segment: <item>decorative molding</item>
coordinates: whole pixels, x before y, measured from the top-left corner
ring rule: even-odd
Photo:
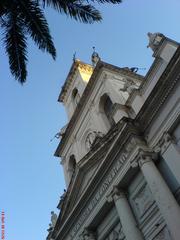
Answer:
[[[125,84],[124,84],[123,88],[119,89],[120,91],[127,92],[130,94],[134,91],[132,90],[137,90],[139,88],[139,84],[138,84],[131,79],[127,78],[124,78],[124,80]]]
[[[140,157],[139,158],[138,163],[141,169],[143,165],[147,163],[152,161],[152,154],[149,154],[147,155],[143,153],[144,154],[140,153]]]
[[[118,189],[118,187],[117,186],[113,186],[113,190],[106,196],[108,202],[116,201],[121,198],[126,198],[125,194],[123,190],[124,189]]]
[[[104,239],[105,240],[125,240],[125,233],[124,235],[122,227],[120,223],[120,221],[108,234]]]
[[[141,125],[141,128],[143,132],[147,129],[155,117],[166,100],[170,95],[178,82],[179,82],[180,78],[179,68],[180,66],[180,49],[179,47],[171,60],[163,73],[155,86],[153,90],[148,97],[139,112],[136,118],[135,119],[136,123]]]
[[[155,238],[152,239],[154,240],[172,240],[172,239],[167,228],[167,226],[165,227],[157,234]]]
[[[104,135],[102,132],[98,131],[90,131],[86,137],[85,142],[85,144],[86,150],[90,151],[89,150],[93,147],[92,146],[96,144],[97,140],[98,139],[100,138],[101,140]]]
[[[154,151],[158,153],[160,152],[161,154],[165,152],[169,145],[173,142],[174,142],[174,140],[172,136],[167,132],[164,132],[161,138],[158,142],[154,148]]]
[[[80,72],[92,74],[93,70],[93,67],[91,65],[82,63],[83,62],[79,62],[78,68],[80,71]]]
[[[93,231],[87,228],[85,228],[83,232],[82,231],[82,235],[81,233],[79,237],[80,239],[81,240],[96,240],[96,233]]]
[[[140,169],[145,163],[150,162],[156,160],[157,160],[158,156],[157,153],[150,151],[144,150],[146,149],[139,148],[137,156],[136,156],[131,163],[131,167],[134,168],[138,167],[139,165]]]

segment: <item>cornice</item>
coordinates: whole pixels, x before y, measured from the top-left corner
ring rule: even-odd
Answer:
[[[145,90],[147,87],[150,81],[151,77],[155,72],[158,69],[159,65],[159,64],[162,60],[160,58],[156,58],[148,71],[145,77],[144,76],[144,81],[141,82],[141,84],[138,89],[134,89],[130,95],[126,103],[129,107],[137,95],[143,96],[142,95],[145,91]]]
[[[149,126],[155,117],[166,100],[170,95],[174,89],[176,85],[180,80],[180,47],[178,47],[177,52],[176,50],[175,54],[169,63],[161,76],[150,94],[146,100],[138,114],[135,119],[136,123],[140,125],[141,125],[142,132],[143,131],[145,131]]]
[[[65,143],[69,138],[69,136],[73,128],[75,128],[79,116],[90,96],[91,90],[98,80],[98,76],[103,70],[104,69],[111,71],[112,71],[115,73],[121,74],[128,77],[135,78],[142,81],[144,78],[144,77],[138,74],[131,71],[127,68],[122,68],[100,61],[99,61],[96,66],[85,89],[76,109],[70,121],[69,122],[65,132],[56,150],[54,155],[58,157],[60,156]]]
[[[59,102],[63,102],[65,98],[69,88],[70,87],[76,73],[78,69],[82,72],[87,72],[92,73],[93,68],[92,65],[88,64],[85,63],[77,59],[73,62],[73,63],[71,67],[67,77],[61,91],[59,96],[58,99]]]

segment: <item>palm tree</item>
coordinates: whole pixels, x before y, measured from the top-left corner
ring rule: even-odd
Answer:
[[[80,21],[84,23],[92,23],[96,22],[101,21],[102,18],[100,12],[93,6],[89,4],[90,0],[22,0],[0,0],[0,26],[3,31],[3,42],[5,47],[6,53],[9,59],[9,63],[11,72],[14,77],[22,84],[26,81],[27,73],[26,67],[27,63],[27,37],[30,36],[33,40],[40,50],[48,52],[55,60],[56,57],[56,51],[45,16],[43,10],[46,6],[51,7],[61,13],[64,13],[74,19]],[[92,2],[105,3],[111,3],[115,4],[121,2],[121,0],[91,0]]]

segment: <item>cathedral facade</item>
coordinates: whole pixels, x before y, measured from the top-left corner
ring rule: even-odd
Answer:
[[[49,230],[47,240],[161,240],[180,240],[180,234],[180,120],[180,48],[178,43],[159,33],[149,34],[149,46],[153,53],[154,61],[145,77],[138,74],[135,68],[121,68],[102,61],[95,51],[92,56],[92,66],[79,60],[74,60],[59,97],[59,101],[63,103],[67,112],[69,121],[59,134],[61,139],[54,155],[61,158],[67,189],[62,196],[58,206],[60,212],[56,221]]]

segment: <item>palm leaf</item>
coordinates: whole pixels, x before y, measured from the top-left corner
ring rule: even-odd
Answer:
[[[30,0],[19,0],[18,2],[19,6],[19,10],[21,15],[21,17],[24,21],[24,23],[26,26],[27,31],[38,46],[42,51],[46,51],[52,55],[53,59],[57,58],[56,57],[56,50],[54,46],[47,22],[42,11],[39,6],[37,2]]]
[[[61,13],[64,13],[72,18],[73,18],[76,20],[78,20],[84,23],[92,23],[97,21],[101,21],[102,18],[100,13],[96,8],[89,4],[87,5],[82,4],[82,2],[75,0],[42,0],[45,7],[46,5],[49,6],[50,6]]]
[[[6,8],[6,0],[1,0],[0,3],[0,17],[4,16],[2,15],[5,14],[6,10],[5,6]]]
[[[3,38],[5,46],[6,52],[9,58],[9,63],[11,72],[20,83],[24,83],[26,79],[27,75],[26,65],[27,61],[27,53],[26,48],[27,50],[26,39],[23,29],[23,24],[21,20],[16,15],[11,12],[6,17],[6,24],[4,27],[4,38]]]

